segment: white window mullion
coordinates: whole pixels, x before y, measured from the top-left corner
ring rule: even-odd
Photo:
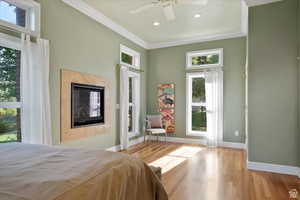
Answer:
[[[21,102],[0,102],[0,108],[21,108]]]

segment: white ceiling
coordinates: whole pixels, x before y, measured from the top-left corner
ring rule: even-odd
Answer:
[[[242,0],[208,0],[208,4],[206,6],[192,5],[182,5],[178,4],[174,6],[176,17],[175,21],[166,21],[161,7],[155,7],[137,14],[129,14],[130,11],[144,5],[151,3],[153,0],[83,0],[89,5],[102,13],[116,23],[120,25],[149,44],[172,43],[178,41],[184,41],[199,38],[206,38],[210,36],[220,36],[241,33],[242,25]],[[156,27],[152,25],[154,21],[160,22],[160,26]],[[201,14],[201,18],[196,18],[192,17],[197,13]]]

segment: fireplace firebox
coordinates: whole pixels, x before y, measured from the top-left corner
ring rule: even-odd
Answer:
[[[91,126],[95,125],[104,124],[105,122],[105,88],[100,86],[88,85],[85,84],[71,83],[71,128],[78,128],[84,126]]]

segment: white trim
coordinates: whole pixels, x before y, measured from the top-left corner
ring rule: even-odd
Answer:
[[[141,59],[140,53],[132,49],[131,49],[124,45],[120,44],[120,64],[126,66],[132,67],[135,68],[140,69],[140,65]],[[133,61],[132,65],[122,62],[122,53],[124,53],[133,57]]]
[[[102,13],[88,4],[82,0],[62,0],[63,2],[76,9],[84,14],[100,23],[114,31],[122,36],[139,45],[146,49],[148,48],[148,46],[146,42],[136,35],[126,29],[122,26],[114,22],[114,21],[107,17]]]
[[[249,170],[264,171],[276,173],[283,174],[294,175],[300,177],[299,170],[300,170],[299,167],[284,165],[272,164],[268,163],[258,162],[247,161],[247,167]]]
[[[21,102],[0,102],[0,108],[21,108]]]
[[[128,135],[129,138],[135,137],[135,136],[139,135],[139,131],[140,127],[139,128],[140,116],[140,83],[141,85],[140,78],[140,74],[138,73],[133,72],[129,71],[128,74],[129,79],[130,77],[133,78],[133,91],[132,91],[134,107],[133,114],[133,121],[134,119],[133,128],[133,132],[129,132]]]
[[[244,0],[249,7],[261,5],[273,3],[278,2],[283,0]]]
[[[165,137],[164,136],[160,136],[158,137],[159,141],[165,141],[166,138],[167,143],[168,142],[180,143],[193,144],[207,145],[207,140],[205,139],[201,139],[185,138],[173,137],[169,137],[169,136],[165,138]],[[148,137],[152,137],[151,136],[147,136],[147,138],[148,140]],[[154,137],[156,138],[156,136],[153,136]]]
[[[186,54],[186,69],[191,69],[208,68],[223,67],[223,48],[220,48],[216,49],[212,49],[196,51],[188,52]],[[193,65],[192,62],[192,57],[201,56],[212,55],[210,54],[215,54],[219,55],[219,63],[215,64],[211,64],[197,65]]]
[[[144,141],[144,137],[142,136],[140,137],[139,137],[135,139],[129,141],[129,145],[128,148],[131,146],[141,143]],[[121,145],[117,145],[116,146],[112,146],[112,147],[104,149],[107,151],[117,152],[121,150]]]
[[[240,143],[228,142],[220,141],[222,142],[218,142],[218,146],[223,147],[238,149],[246,149],[246,147],[245,143]]]
[[[248,7],[245,1],[246,0],[241,0],[241,32],[247,35],[248,35]]]
[[[21,50],[21,39],[16,37],[11,36],[3,33],[0,33],[0,46],[8,48],[16,49],[17,50]]]
[[[165,42],[148,44],[148,49],[155,49],[168,47],[184,45],[188,44],[204,42],[212,41],[235,38],[244,37],[248,35],[242,32],[237,32],[239,33],[218,34],[205,36],[199,36],[184,40],[181,40],[169,42]]]
[[[32,0],[25,0],[21,1],[17,0],[6,0],[4,1],[15,6],[23,9],[26,10],[26,22],[25,27],[20,26],[15,24],[13,24],[4,20],[0,19],[0,25],[6,27],[8,27],[15,30],[35,36],[40,36],[40,25],[41,21],[40,17],[40,4]]]

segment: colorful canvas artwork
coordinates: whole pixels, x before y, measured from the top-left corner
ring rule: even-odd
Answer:
[[[175,91],[174,93],[175,85],[173,84],[160,84],[158,87],[158,98],[159,108],[174,108],[175,104]]]
[[[174,133],[175,131],[175,85],[173,84],[160,84],[158,87],[158,105],[159,111],[162,117],[163,124],[165,128],[167,133]]]

